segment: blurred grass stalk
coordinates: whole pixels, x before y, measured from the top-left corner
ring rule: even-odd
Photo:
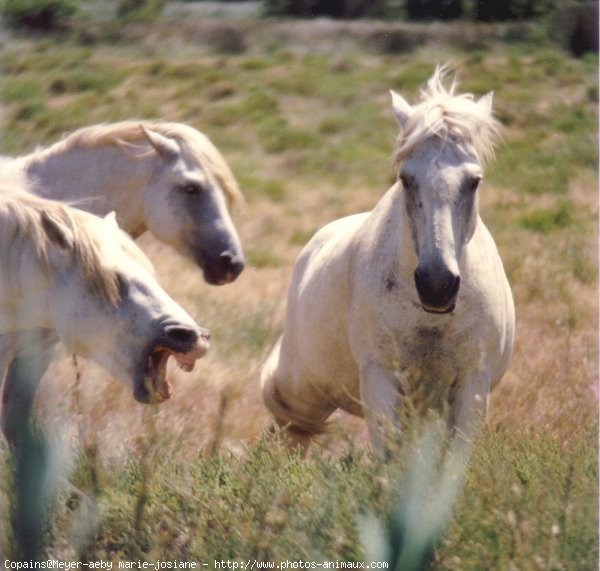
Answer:
[[[24,561],[39,560],[43,552],[43,538],[47,520],[47,511],[55,490],[57,478],[60,470],[55,447],[50,446],[44,435],[34,426],[28,406],[16,418],[15,437],[12,449],[12,492],[11,514],[13,559]],[[17,372],[19,385],[18,394],[33,394],[39,378],[43,371],[39,371],[39,361],[35,359],[19,358],[14,365]],[[19,346],[28,350],[43,345],[38,331],[27,331],[19,335]]]
[[[449,446],[447,424],[441,420],[424,420],[422,430],[414,432],[407,457],[407,471],[401,479],[398,496],[392,512],[386,522],[371,513],[358,521],[359,534],[367,562],[388,562],[388,569],[398,571],[419,571],[425,568],[433,555],[434,545],[448,526],[464,480],[464,476],[471,450],[470,444],[454,439]]]

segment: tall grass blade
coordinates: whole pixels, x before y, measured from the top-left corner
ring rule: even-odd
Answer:
[[[416,438],[409,457],[410,465],[402,482],[393,512],[385,524],[373,514],[359,520],[359,533],[366,557],[371,561],[387,561],[389,569],[397,571],[420,571],[425,568],[433,555],[435,542],[440,538],[450,521],[453,509],[461,488],[470,450],[464,444],[448,446],[445,426],[440,422],[428,422],[421,435]]]
[[[12,453],[13,463],[13,494],[11,510],[15,555],[21,561],[39,560],[43,551],[43,536],[46,523],[48,501],[50,497],[51,480],[50,449],[44,436],[36,429],[31,420],[29,406],[16,419],[17,424]],[[31,394],[36,390],[30,388],[39,377],[36,359],[17,358],[13,363],[16,371],[21,394]],[[36,343],[35,334],[22,334],[20,342],[23,346],[30,347],[40,346]]]

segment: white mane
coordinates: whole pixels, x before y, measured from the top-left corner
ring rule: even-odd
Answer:
[[[113,145],[128,146],[145,144],[146,140],[142,127],[149,131],[154,131],[166,137],[176,140],[187,157],[201,167],[210,171],[220,184],[230,204],[240,201],[242,196],[236,181],[230,169],[222,155],[206,136],[192,127],[181,123],[139,121],[130,120],[111,124],[100,124],[79,129],[68,135],[59,143],[65,151],[80,147],[95,147],[103,145]]]
[[[443,84],[448,69],[439,65],[420,94],[421,102],[413,106],[409,117],[395,144],[394,153],[394,162],[399,163],[416,147],[432,136],[445,140],[450,139],[455,143],[475,152],[479,160],[484,163],[493,159],[495,143],[500,136],[500,124],[493,116],[490,110],[479,104],[470,93],[455,95],[457,83],[455,78],[448,89]]]
[[[69,229],[73,236],[73,256],[83,275],[86,282],[92,291],[113,304],[119,300],[118,280],[116,273],[109,268],[103,259],[100,247],[100,237],[96,232],[89,229],[90,214],[77,210],[57,201],[44,199],[23,191],[16,185],[4,182],[0,183],[0,214],[2,221],[0,229],[0,248],[6,254],[0,258],[0,269],[8,276],[17,274],[11,266],[17,262],[25,246],[30,245],[43,272],[52,272],[49,261],[49,252],[53,245],[43,228],[42,213],[46,213]],[[133,243],[129,244],[129,240],[123,240],[122,244],[127,253],[146,265],[150,264],[143,254]]]

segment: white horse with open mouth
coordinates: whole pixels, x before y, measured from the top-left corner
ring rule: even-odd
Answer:
[[[196,360],[204,355],[208,347],[209,332],[199,327],[189,315],[166,294],[153,277],[150,262],[126,234],[120,230],[111,214],[103,219],[57,202],[44,199],[17,190],[3,183],[0,187],[0,334],[26,332],[38,328],[51,328],[70,351],[92,359],[131,387],[137,400],[146,403],[159,403],[170,397],[171,387],[166,378],[166,364],[171,355],[183,369],[191,371]],[[23,363],[28,371],[37,372],[31,363]],[[16,435],[9,432],[12,425],[6,431],[13,442]],[[20,388],[15,382],[13,389],[18,392]]]
[[[312,435],[322,431],[329,416],[337,408],[366,418],[372,443],[380,450],[385,447],[385,427],[391,423],[398,426],[398,410],[405,398],[423,395],[428,406],[443,412],[448,405],[451,425],[463,439],[475,436],[487,412],[489,391],[500,381],[508,366],[514,337],[514,306],[511,292],[495,243],[478,214],[478,189],[483,178],[482,163],[491,157],[499,126],[492,115],[491,93],[476,101],[471,94],[455,95],[455,83],[448,89],[443,85],[444,69],[439,67],[422,92],[421,102],[412,106],[396,93],[392,93],[394,113],[401,128],[394,153],[399,170],[398,180],[371,212],[342,218],[321,229],[302,251],[292,274],[283,334],[263,368],[262,379],[264,401],[294,443],[304,448]]]
[[[67,202],[100,216],[115,212],[120,226],[134,238],[147,231],[199,265],[207,283],[221,285],[234,281],[244,268],[244,258],[239,239],[227,208],[242,200],[239,188],[224,158],[206,136],[190,126],[178,123],[126,121],[82,128],[49,147],[18,158],[3,157],[0,161],[0,172],[4,177],[19,181],[21,187],[36,195]],[[51,359],[56,338],[52,331],[38,332],[36,347],[31,344],[21,347],[13,334],[0,336],[0,383],[5,376],[3,391],[2,424],[6,433],[18,418],[31,408],[37,386]],[[18,371],[22,363],[36,360],[39,378],[30,377],[30,383],[25,387],[18,381]]]

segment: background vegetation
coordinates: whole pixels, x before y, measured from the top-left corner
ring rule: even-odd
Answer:
[[[467,24],[322,23],[277,21],[196,19],[168,12],[151,23],[114,21],[113,16],[77,16],[67,29],[50,35],[2,35],[1,40],[1,152],[16,155],[57,140],[63,133],[86,124],[139,117],[187,122],[206,133],[223,150],[247,198],[247,205],[236,217],[250,265],[236,283],[220,288],[206,286],[196,268],[147,236],[141,239],[166,289],[212,332],[213,348],[192,375],[175,371],[174,398],[155,408],[135,404],[129,391],[89,363],[58,360],[43,382],[37,405],[39,423],[50,442],[43,455],[47,518],[41,541],[44,555],[69,560],[180,559],[211,562],[215,559],[360,561],[378,552],[364,535],[375,513],[383,523],[395,521],[396,509],[413,497],[411,470],[432,448],[406,437],[391,462],[383,462],[370,455],[363,422],[339,414],[306,462],[290,456],[262,434],[271,423],[259,396],[257,372],[282,327],[285,294],[295,256],[315,230],[336,217],[371,208],[394,180],[390,157],[396,131],[387,90],[394,88],[412,100],[437,63],[449,61],[458,72],[463,90],[481,94],[493,90],[496,112],[507,129],[481,191],[481,214],[498,243],[516,300],[518,326],[514,357],[507,375],[492,396],[489,426],[475,450],[449,527],[435,545],[431,569],[598,569],[597,453],[597,160],[597,55],[573,58],[545,34],[546,27]],[[20,501],[11,484],[11,474],[24,466],[1,444],[0,554],[18,556],[14,506]],[[436,482],[417,473],[431,496]]]

